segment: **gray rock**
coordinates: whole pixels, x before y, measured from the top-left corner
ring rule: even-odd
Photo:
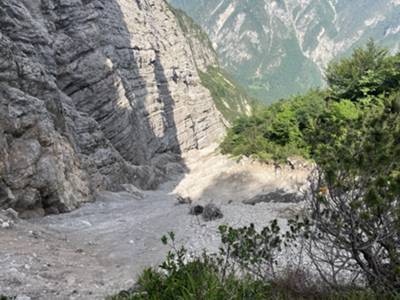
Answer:
[[[259,203],[297,203],[302,201],[303,199],[302,195],[299,194],[294,192],[290,192],[280,189],[279,190],[268,192],[263,193],[255,196],[250,199],[246,200],[243,201],[244,204],[253,205],[255,205]]]
[[[13,227],[17,221],[18,219],[18,215],[15,211],[11,209],[6,209],[8,210],[0,210],[0,229],[9,229]]]
[[[19,295],[14,299],[17,300],[31,300],[31,298],[27,296],[23,295]]]
[[[184,197],[180,195],[177,195],[176,197],[178,204],[192,204],[193,201],[192,200],[190,197]]]
[[[310,162],[307,162],[304,158],[298,157],[290,157],[287,159],[287,163],[293,170],[300,169],[304,169],[310,167]]]
[[[15,221],[16,220],[17,220],[19,216],[18,215],[18,211],[17,213],[14,209],[10,208],[9,208],[4,211],[4,215]]]
[[[135,197],[135,198],[142,199],[144,198],[144,196],[143,192],[133,185],[131,184],[123,184],[122,186],[126,192],[127,192]]]
[[[202,212],[202,216],[205,221],[210,221],[218,219],[223,218],[223,214],[221,210],[215,204],[211,203],[209,203],[204,207],[204,211]]]
[[[104,190],[119,191],[122,184],[132,184],[144,189],[156,188],[170,172],[174,174],[179,170],[174,159],[172,166],[164,162],[159,166],[155,159],[165,153],[177,156],[188,150],[207,146],[223,133],[221,118],[208,91],[201,84],[190,47],[174,16],[163,0],[137,1],[108,0],[82,1],[71,0],[59,1],[54,0],[36,1],[4,0],[0,2],[0,158],[0,208],[11,207],[27,216],[58,212],[62,213],[77,208],[81,203],[92,200],[95,192]],[[176,75],[183,79],[177,81]]]

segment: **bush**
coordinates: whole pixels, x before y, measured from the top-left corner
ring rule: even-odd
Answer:
[[[330,267],[335,269],[336,276],[329,279],[332,284],[336,284],[338,276],[351,273],[355,276],[359,274],[367,281],[370,287],[378,289],[400,290],[400,175],[400,113],[392,110],[400,99],[395,95],[388,99],[384,109],[376,109],[372,111],[361,120],[344,128],[329,124],[329,135],[324,127],[319,128],[326,136],[323,142],[315,146],[315,158],[319,168],[312,186],[312,194],[310,198],[310,214],[315,228],[313,246],[314,250],[332,249],[329,259],[324,254],[318,262],[329,261]],[[322,255],[317,253],[315,257]]]
[[[289,155],[298,154],[313,158],[318,165],[311,179],[310,193],[307,198],[308,209],[302,219],[289,220],[289,232],[282,233],[276,221],[259,231],[252,225],[236,229],[225,226],[220,227],[222,245],[218,254],[213,255],[205,254],[188,261],[186,249],[176,247],[173,233],[162,239],[165,244],[169,243],[172,248],[160,270],[148,269],[140,277],[138,290],[112,299],[353,299],[400,299],[400,189],[400,55],[389,57],[386,51],[369,42],[366,48],[356,50],[352,57],[330,65],[327,70],[328,92],[312,91],[308,95],[277,103],[251,117],[238,119],[221,146],[223,152],[235,155],[255,155],[263,159],[285,160]],[[294,258],[300,262],[296,265],[283,265],[278,258],[284,250],[292,249],[301,246]],[[309,270],[303,263],[303,254],[316,270]]]
[[[163,243],[169,243],[172,249],[168,254],[164,263],[160,266],[160,270],[147,269],[142,272],[136,288],[108,298],[108,300],[171,300],[175,299],[196,300],[209,300],[232,299],[242,300],[293,299],[315,300],[319,299],[336,300],[376,299],[380,298],[389,299],[398,299],[395,294],[384,293],[377,295],[371,290],[352,287],[345,287],[340,291],[332,290],[319,279],[315,279],[312,274],[300,269],[286,269],[278,274],[261,279],[258,275],[254,276],[252,272],[248,273],[243,270],[256,269],[260,267],[258,258],[269,262],[275,258],[273,254],[282,244],[283,240],[290,240],[294,236],[280,236],[280,241],[275,239],[280,235],[277,225],[272,224],[259,232],[252,227],[237,229],[221,227],[221,237],[224,249],[217,255],[209,255],[205,253],[188,261],[186,248],[176,248],[173,232],[163,239]],[[253,252],[259,247],[266,250],[260,257],[258,252]]]
[[[394,90],[398,90],[400,83],[400,55],[394,56],[388,56],[388,50],[379,47],[371,40],[364,48],[360,48],[355,50],[350,58],[346,58],[342,59],[338,62],[331,62],[328,67],[325,75],[330,91],[330,97],[338,101],[345,99],[358,102],[362,99],[383,94],[389,94]]]
[[[382,109],[387,104],[386,100],[400,91],[400,54],[390,57],[387,50],[377,47],[371,40],[365,48],[356,49],[351,57],[342,59],[329,65],[326,72],[328,87],[327,91],[311,91],[307,94],[280,101],[258,112],[254,116],[238,119],[229,131],[221,146],[222,152],[226,154],[251,156],[255,156],[262,160],[271,160],[284,161],[290,156],[302,156],[306,158],[313,158],[312,147],[317,142],[322,142],[326,134],[330,134],[329,126],[323,126],[325,133],[318,129],[325,123],[335,125],[335,129],[345,132],[352,123],[364,118],[364,115],[378,108]]]
[[[239,279],[232,274],[226,274],[226,276],[222,276],[220,265],[217,258],[204,254],[190,261],[186,261],[187,251],[185,248],[177,248],[175,244],[175,238],[173,233],[170,233],[168,237],[163,237],[162,241],[165,244],[169,243],[172,249],[168,254],[164,263],[160,266],[161,270],[147,269],[143,272],[139,279],[139,289],[131,292],[121,292],[119,295],[109,298],[113,300],[121,299],[140,300],[144,299],[161,300],[183,299],[202,300],[241,299],[255,300],[260,299],[264,299],[267,294],[271,292],[271,287],[263,282],[255,280],[249,277],[245,276]]]
[[[309,157],[309,146],[304,137],[314,128],[316,119],[325,109],[324,92],[320,91],[311,91],[305,96],[300,96],[287,100],[283,100],[270,106],[258,112],[254,116],[240,118],[228,132],[227,136],[221,145],[221,149],[223,153],[238,156],[242,155],[249,156],[253,155],[260,159],[265,161],[272,160],[284,161],[290,156],[300,156]]]

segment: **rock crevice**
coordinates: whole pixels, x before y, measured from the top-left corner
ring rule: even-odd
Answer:
[[[222,134],[221,118],[208,91],[200,83],[191,50],[173,15],[164,0],[62,0],[29,1],[25,0],[3,0],[0,5],[0,207],[13,207],[20,211],[34,211],[39,214],[68,211],[91,199],[94,192],[100,190],[119,190],[123,184],[132,184],[147,189],[156,187],[163,179],[165,166],[159,168],[155,163],[157,156],[167,153],[178,155],[191,149],[207,146]]]

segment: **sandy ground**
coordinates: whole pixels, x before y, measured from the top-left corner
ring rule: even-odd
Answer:
[[[262,192],[284,189],[290,191],[301,189],[309,172],[304,169],[293,170],[288,167],[280,169],[248,160],[238,162],[216,153],[214,146],[200,151],[194,151],[186,155],[185,162],[189,173],[172,178],[157,191],[146,191],[142,200],[126,192],[120,193],[106,192],[99,194],[96,201],[68,214],[50,216],[40,219],[18,222],[14,227],[0,230],[0,294],[27,296],[33,299],[103,299],[107,295],[133,286],[138,274],[147,266],[157,266],[165,256],[168,249],[161,244],[160,239],[162,235],[170,231],[175,232],[179,244],[183,244],[192,252],[197,253],[205,249],[215,252],[219,245],[218,226],[222,224],[241,226],[253,223],[260,227],[277,217],[283,226],[287,217],[295,214],[301,207],[301,203],[261,203],[254,206],[242,204],[242,201]],[[220,220],[208,222],[188,214],[190,205],[177,205],[176,194],[191,198],[196,203],[204,204],[212,202],[220,207],[225,216]]]

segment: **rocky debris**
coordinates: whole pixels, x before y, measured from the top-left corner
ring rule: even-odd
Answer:
[[[135,198],[142,199],[144,198],[144,195],[142,191],[133,185],[131,184],[123,184],[122,186],[126,192],[127,192],[134,196]]]
[[[86,204],[73,212],[20,221],[10,230],[0,230],[0,294],[9,295],[26,295],[34,299],[55,299],[86,300],[103,299],[107,296],[132,287],[139,274],[145,267],[157,267],[164,259],[169,248],[160,244],[160,237],[169,232],[174,232],[179,245],[184,245],[191,255],[200,254],[205,249],[210,253],[217,252],[220,246],[219,226],[223,224],[235,227],[247,226],[252,222],[258,229],[268,225],[270,221],[278,218],[280,227],[285,230],[285,220],[279,219],[279,215],[293,215],[302,204],[290,203],[264,203],[254,206],[241,203],[240,193],[247,188],[236,181],[233,190],[220,185],[219,193],[213,193],[211,197],[196,198],[196,189],[209,182],[202,181],[214,172],[218,171],[214,178],[220,178],[228,170],[230,158],[221,157],[218,152],[210,152],[203,149],[198,157],[195,152],[191,157],[198,166],[187,163],[190,172],[184,175],[190,182],[179,193],[174,190],[180,179],[162,185],[159,189],[152,191],[143,191],[146,200],[139,200],[129,193],[100,192],[96,195],[97,201]],[[210,199],[223,212],[224,218],[211,222],[200,222],[201,212],[196,218],[188,214],[189,205],[176,205],[176,194],[190,197],[195,201],[192,205],[209,203]],[[298,174],[297,170],[288,169],[284,181],[277,182],[272,167],[264,165],[259,177],[264,186],[249,186],[250,191],[262,191],[265,186],[286,187],[291,174]],[[251,164],[251,169],[245,169],[253,172],[258,165]],[[227,205],[228,199],[233,199],[233,203]],[[230,166],[237,166],[235,162]],[[220,163],[226,167],[221,168]]]
[[[218,55],[214,48],[210,45],[211,41],[209,40],[207,35],[200,26],[195,23],[191,18],[182,11],[175,9],[171,7],[172,11],[177,18],[179,24],[182,29],[185,33],[185,37],[191,48],[193,52],[193,57],[196,63],[197,68],[205,73],[210,65],[215,66],[219,65],[218,59]],[[180,68],[176,68],[174,74],[175,81],[183,76],[177,72]]]
[[[1,213],[7,217],[13,220],[14,221],[16,221],[18,218],[19,217],[18,212],[17,212],[13,209],[11,208],[9,208],[0,212]]]
[[[224,132],[220,117],[208,90],[201,85],[190,47],[174,16],[163,0],[140,1],[104,0],[93,1],[57,0],[39,1],[4,0],[0,4],[0,208],[13,207],[27,217],[66,212],[79,207],[81,203],[93,200],[94,192],[102,190],[119,191],[122,184],[132,184],[144,189],[155,189],[171,173],[182,171],[175,160],[170,164],[159,165],[155,160],[166,153],[177,156],[188,150],[207,146]],[[173,81],[173,72],[183,79]]]
[[[278,190],[262,193],[255,196],[247,200],[244,200],[243,203],[246,204],[251,205],[255,205],[259,203],[296,203],[300,202],[304,200],[304,198],[301,194],[294,192],[287,191],[282,189],[278,189]]]
[[[17,222],[19,217],[17,212],[14,210],[10,208],[5,210],[0,210],[0,229],[9,229],[13,227],[16,223]]]
[[[220,208],[215,205],[216,204],[210,203],[204,207],[204,211],[202,212],[202,216],[205,221],[212,221],[214,220],[223,218],[223,214]]]
[[[31,300],[31,297],[23,295],[19,295],[14,299],[17,300]]]
[[[193,200],[189,197],[184,197],[178,194],[176,197],[178,204],[192,204]]]
[[[311,163],[303,158],[299,157],[288,157],[286,161],[289,166],[294,170],[302,169],[306,169],[310,168],[311,164]]]
[[[0,218],[0,228],[2,229],[6,229],[10,228],[14,225],[11,221],[7,220],[4,220]]]
[[[200,205],[195,205],[190,208],[189,214],[196,216],[200,216],[201,215],[204,221],[212,221],[218,219],[223,218],[223,214],[220,208],[216,206],[216,205],[212,203],[209,203],[204,206]]]
[[[170,152],[168,153],[164,153],[157,156],[151,160],[151,164],[159,169],[170,179],[172,179],[175,175],[179,175],[185,173],[187,170],[182,160],[181,156]]]

